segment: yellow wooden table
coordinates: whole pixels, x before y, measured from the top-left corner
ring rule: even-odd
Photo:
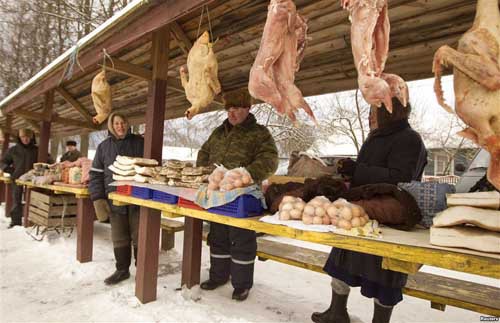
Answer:
[[[77,260],[82,263],[92,261],[93,245],[93,223],[95,218],[95,214],[93,206],[90,200],[90,193],[87,188],[78,188],[60,185],[36,185],[31,182],[16,180],[16,184],[26,186],[25,199],[26,203],[23,211],[24,223],[25,227],[29,225],[28,217],[29,213],[30,195],[31,189],[36,188],[48,190],[52,191],[56,194],[74,194],[77,199]]]
[[[184,246],[183,257],[182,285],[186,284],[190,287],[199,283],[201,248],[201,227],[204,220],[257,231],[269,234],[302,240],[380,256],[384,258],[383,264],[384,268],[407,273],[415,273],[421,265],[427,265],[494,278],[500,278],[500,255],[458,248],[443,248],[435,246],[429,244],[429,230],[417,230],[409,232],[403,232],[386,227],[382,229],[383,238],[378,239],[365,237],[351,236],[334,233],[323,233],[300,230],[284,226],[261,222],[258,217],[242,219],[219,215],[207,212],[184,208],[159,202],[111,193],[108,197],[116,203],[132,204],[159,210],[167,217],[185,216]],[[157,248],[157,241],[140,246],[146,248]],[[156,275],[156,270],[146,273],[141,273],[141,276]],[[156,286],[141,286],[140,290],[151,288],[157,289]],[[138,272],[145,268],[137,267]],[[142,302],[141,295],[136,295]],[[147,282],[136,281],[138,284]]]

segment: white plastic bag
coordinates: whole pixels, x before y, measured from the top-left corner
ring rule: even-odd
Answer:
[[[223,180],[225,175],[228,170],[222,165],[215,165],[216,169],[209,175],[208,180],[209,184],[208,185],[208,190],[211,191],[219,190],[221,181]]]
[[[234,189],[239,188],[246,187],[253,184],[253,180],[249,172],[243,167],[239,167],[226,172],[223,179],[219,184],[219,186],[221,191],[230,191]]]

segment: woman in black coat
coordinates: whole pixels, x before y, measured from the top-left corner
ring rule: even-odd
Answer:
[[[411,110],[410,105],[404,108],[398,100],[393,98],[393,114],[388,113],[384,106],[378,108],[372,107],[370,114],[370,133],[363,145],[356,161],[344,160],[340,168],[339,172],[352,178],[351,187],[381,183],[395,184],[415,180],[420,180],[427,162],[427,155],[425,147],[420,135],[411,128],[408,122],[408,117]],[[374,299],[374,310],[373,323],[389,322],[393,307],[402,300],[402,287],[406,285],[407,275],[402,273],[386,270],[381,267],[382,257],[335,248],[333,247],[324,269],[332,278],[332,298],[330,307],[323,313],[315,312],[312,316],[313,321],[319,323],[333,322],[338,323],[350,322],[346,307],[350,286],[360,286],[362,295]]]
[[[139,207],[134,205],[122,206],[116,206],[111,204],[107,197],[109,193],[115,191],[117,187],[108,185],[113,181],[113,173],[108,167],[112,165],[118,155],[133,157],[143,157],[144,141],[142,137],[131,133],[128,121],[124,115],[117,113],[111,113],[108,119],[108,126],[109,136],[102,142],[98,146],[89,175],[90,179],[89,185],[90,197],[93,202],[97,218],[101,221],[105,221],[109,218],[111,226],[111,235],[116,263],[116,268],[115,272],[104,280],[105,284],[109,285],[113,285],[130,277],[129,267],[131,263],[132,248],[136,260],[137,254],[137,245],[139,218]]]

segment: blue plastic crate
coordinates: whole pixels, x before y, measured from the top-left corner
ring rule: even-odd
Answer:
[[[242,195],[232,202],[225,205],[211,208],[208,209],[209,212],[238,218],[243,218],[261,215],[264,211],[262,204],[260,200],[251,195]]]
[[[179,199],[178,196],[172,195],[161,191],[155,190],[153,190],[152,193],[152,200],[155,201],[170,204],[177,204]]]
[[[133,186],[132,189],[131,194],[134,198],[135,197],[143,199],[151,199],[152,197],[152,190],[148,188],[140,187]]]

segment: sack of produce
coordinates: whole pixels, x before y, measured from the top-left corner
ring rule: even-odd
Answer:
[[[303,152],[302,152],[297,155],[291,156],[289,164],[287,176],[291,176],[311,178],[318,178],[324,176],[332,175],[336,174],[336,166],[328,166],[320,159],[314,156],[311,156]]]
[[[239,188],[250,186],[254,183],[252,178],[249,172],[243,167],[239,167],[228,171],[224,174],[224,178],[220,181],[219,186],[221,191],[230,191],[234,189]]]
[[[224,178],[224,176],[227,171],[225,167],[221,165],[217,165],[215,169],[210,175],[208,179],[209,183],[208,186],[208,190],[211,191],[219,190],[220,186],[220,184]]]
[[[82,175],[82,168],[80,167],[73,167],[69,169],[69,184],[79,184],[81,183]]]
[[[303,211],[306,204],[302,199],[297,197],[291,196],[284,196],[280,205],[279,206],[279,219],[284,221],[289,220],[302,220]]]

